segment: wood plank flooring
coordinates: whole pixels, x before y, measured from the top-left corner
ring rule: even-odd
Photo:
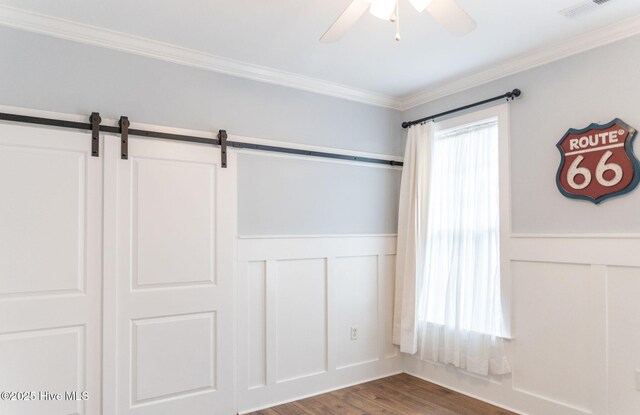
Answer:
[[[389,377],[286,404],[255,412],[248,415],[517,415],[513,413],[406,374],[400,374]]]

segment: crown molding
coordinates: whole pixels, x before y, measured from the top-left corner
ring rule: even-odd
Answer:
[[[400,105],[400,98],[381,94],[294,73],[226,58],[175,45],[123,33],[64,19],[49,16],[21,9],[0,5],[0,25],[22,30],[138,55],[228,75],[334,97],[376,106],[398,109]]]
[[[486,69],[455,78],[403,97],[394,97],[277,69],[243,62],[137,36],[7,6],[0,5],[0,25],[22,30],[133,54],[228,75],[372,105],[404,111],[423,104],[530,69],[624,39],[640,33],[640,14],[621,21],[518,56]]]
[[[640,15],[636,15],[615,23],[530,52],[525,53],[484,70],[476,72],[457,78],[409,95],[402,98],[398,109],[402,111],[478,86],[555,61],[615,42],[635,35],[640,34]]]

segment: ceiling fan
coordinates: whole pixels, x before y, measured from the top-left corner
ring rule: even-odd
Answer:
[[[398,0],[353,0],[345,10],[321,38],[320,41],[326,43],[338,41],[361,17],[368,9],[372,15],[385,20],[398,21]],[[426,9],[451,35],[461,36],[472,32],[477,26],[476,22],[453,0],[408,0],[419,13]],[[400,40],[399,33],[396,33],[396,40]]]

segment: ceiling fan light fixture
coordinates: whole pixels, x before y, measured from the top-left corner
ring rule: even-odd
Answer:
[[[419,13],[425,10],[427,6],[431,3],[432,0],[409,0],[412,5]]]
[[[343,12],[330,27],[320,40],[325,43],[338,41],[368,10],[373,15],[386,21],[390,20],[396,24],[397,41],[399,38],[399,0],[351,0],[351,2]],[[476,29],[477,23],[458,5],[456,0],[409,0],[413,7],[421,13],[424,9],[447,31],[452,35],[457,36],[465,35]],[[582,0],[596,2],[607,2],[613,0]]]
[[[395,10],[396,0],[372,0],[369,12],[374,16],[384,20],[390,20]]]

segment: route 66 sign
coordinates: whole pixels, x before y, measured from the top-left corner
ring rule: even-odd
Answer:
[[[571,198],[588,200],[597,204],[610,197],[621,195],[629,192],[635,188],[640,180],[640,164],[633,154],[633,141],[637,131],[619,119],[615,119],[605,125],[592,124],[582,130],[570,129],[556,145],[561,154],[561,161],[556,178],[557,185],[561,193],[567,197]]]

